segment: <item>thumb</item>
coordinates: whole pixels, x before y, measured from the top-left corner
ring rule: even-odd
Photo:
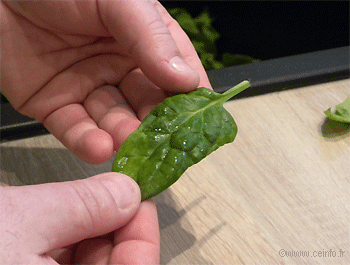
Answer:
[[[106,173],[86,179],[68,182],[54,183],[20,187],[7,187],[3,188],[2,200],[1,204],[5,204],[8,228],[13,233],[19,235],[18,244],[25,244],[25,248],[32,253],[40,254],[76,243],[84,239],[106,234],[126,224],[136,213],[140,203],[140,192],[137,183],[127,176],[116,173]]]
[[[99,10],[102,21],[110,33],[132,57],[148,79],[158,86],[169,91],[182,92],[187,92],[196,88],[199,83],[199,75],[189,65],[182,56],[180,51],[170,31],[163,19],[163,16],[169,25],[173,20],[161,4],[155,0],[129,0],[127,1],[99,1]],[[184,33],[180,36],[191,47],[192,45]],[[177,31],[182,29],[175,23],[172,24],[177,26]]]

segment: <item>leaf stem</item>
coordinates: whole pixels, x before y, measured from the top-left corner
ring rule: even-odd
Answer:
[[[250,82],[246,80],[244,81],[243,81],[237,85],[228,90],[222,94],[224,102],[225,102],[234,96],[238,94],[243,91],[249,87],[250,87]]]

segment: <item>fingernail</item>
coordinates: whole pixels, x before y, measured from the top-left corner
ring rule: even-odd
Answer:
[[[181,71],[194,72],[194,71],[181,57],[177,56],[176,56],[171,59],[170,58],[169,64],[175,68],[176,70]]]
[[[105,186],[109,189],[117,204],[119,209],[125,209],[129,207],[134,201],[135,197],[135,191],[133,185],[127,179],[123,178],[111,178],[113,179],[108,179],[102,180]]]

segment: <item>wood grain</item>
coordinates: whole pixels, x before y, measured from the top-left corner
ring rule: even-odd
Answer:
[[[344,125],[327,120],[323,111],[344,101],[350,94],[350,79],[334,82],[232,101],[224,105],[236,121],[239,129],[236,141],[221,148],[195,166],[191,167],[172,187],[155,197],[158,209],[161,233],[161,264],[350,264],[350,212],[349,208],[350,196],[350,126]],[[84,178],[110,170],[114,159],[97,166],[88,165],[76,158],[51,135],[47,135],[1,144],[1,183],[9,185],[24,185]]]

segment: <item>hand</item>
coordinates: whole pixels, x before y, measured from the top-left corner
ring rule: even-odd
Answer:
[[[73,153],[88,163],[101,163],[108,160],[126,139],[139,125],[141,120],[149,113],[152,108],[172,93],[181,93],[193,90],[199,86],[211,87],[204,69],[190,40],[177,23],[171,17],[157,0],[100,1],[91,1],[1,1],[1,44],[2,92],[16,109],[23,114],[34,118],[40,122]]]
[[[137,184],[130,178],[124,175],[115,173],[106,173],[90,178],[76,181],[17,187],[0,187],[0,264],[55,264],[59,263],[70,264],[159,264],[160,248],[159,228],[156,208],[151,199],[140,203],[140,192]]]

